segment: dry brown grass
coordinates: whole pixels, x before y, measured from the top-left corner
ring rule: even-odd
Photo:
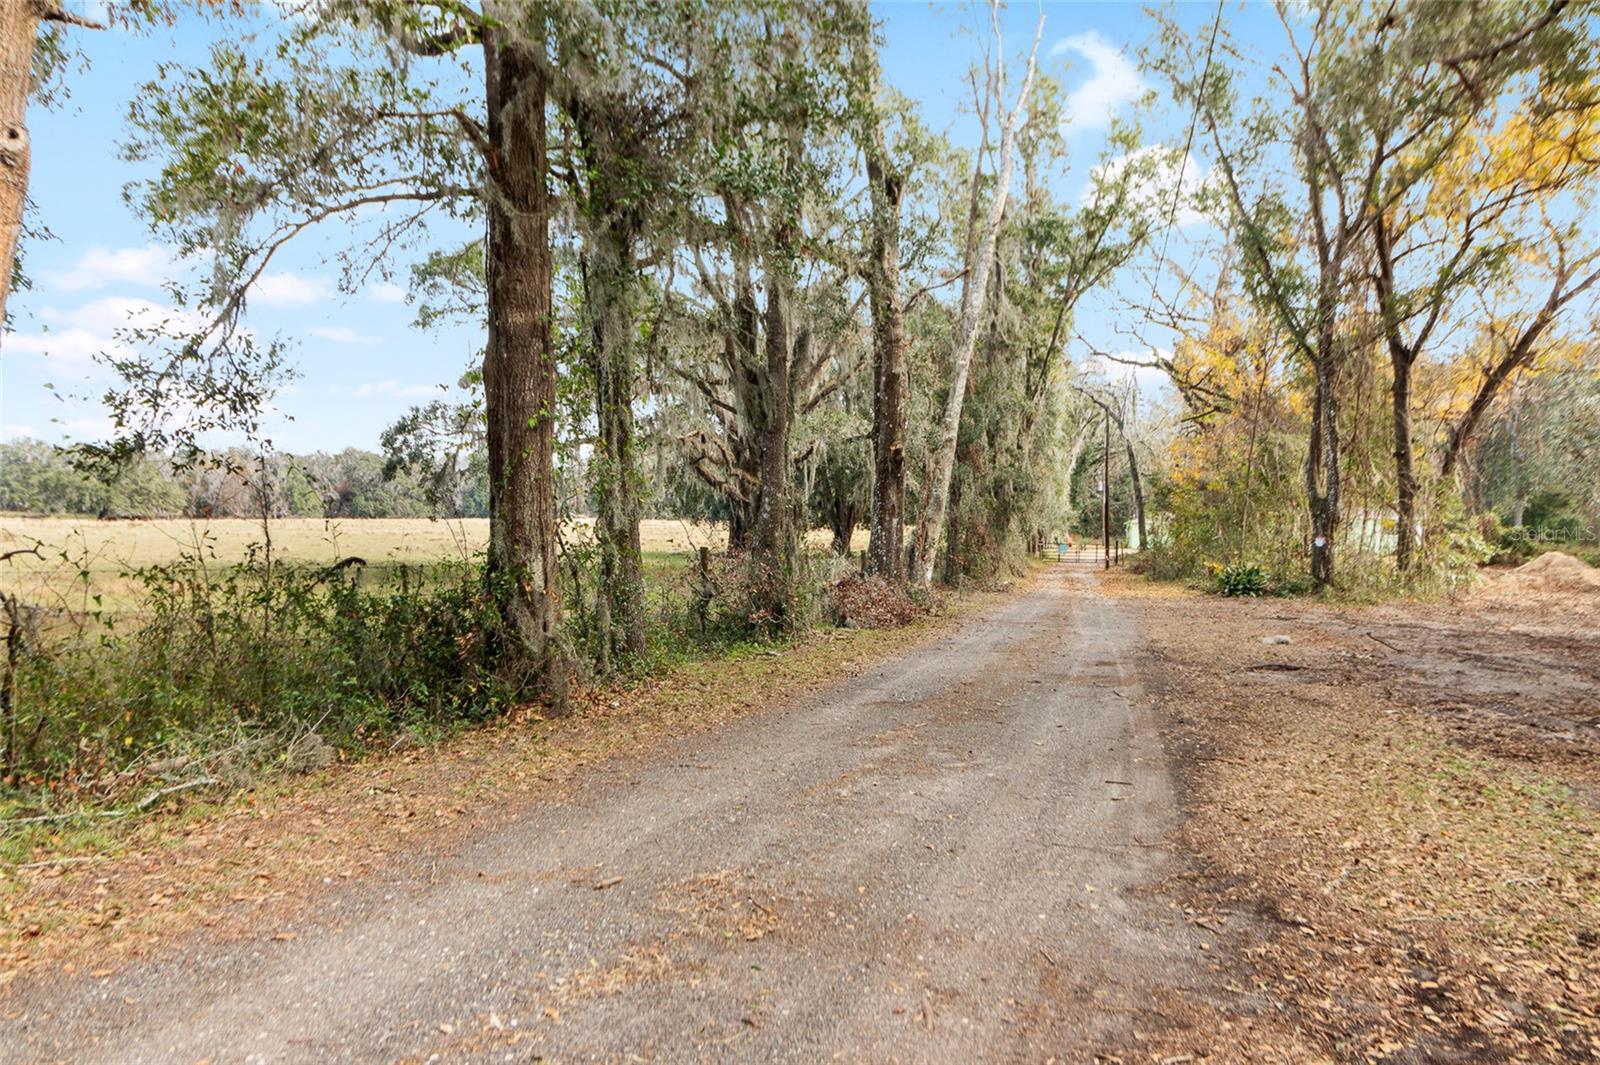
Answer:
[[[376,565],[403,563],[413,565],[468,558],[484,549],[488,536],[487,519],[275,519],[265,531],[261,522],[247,519],[100,521],[82,518],[0,516],[0,554],[39,545],[40,557],[23,553],[0,565],[0,590],[20,591],[29,601],[86,610],[96,594],[109,606],[123,606],[137,597],[138,587],[128,572],[191,557],[222,567],[243,562],[270,537],[273,557],[282,562],[325,565],[354,555]],[[726,542],[725,526],[671,519],[641,521],[641,546],[650,562],[666,566],[704,546],[719,550]],[[565,530],[569,540],[582,541],[593,526],[588,519],[578,519]],[[811,532],[809,542],[820,549],[830,538],[821,530]],[[857,530],[853,549],[866,547],[866,530]]]
[[[173,562],[183,555],[200,552],[222,564],[242,562],[250,548],[264,543],[263,524],[245,519],[109,521],[9,516],[0,520],[0,551],[41,541],[47,555],[62,553],[88,559],[94,568],[138,567]],[[325,563],[353,555],[379,560],[424,562],[459,556],[481,549],[487,538],[487,520],[369,519],[328,520],[295,518],[274,520],[267,526],[275,555],[287,560]]]
[[[422,564],[469,557],[487,542],[486,520],[369,519],[352,520],[284,519],[272,521],[266,531],[260,522],[241,519],[118,521],[7,516],[0,519],[0,554],[38,544],[41,557],[19,554],[0,567],[0,589],[12,590],[41,605],[87,610],[97,594],[107,606],[122,607],[138,599],[139,585],[130,572],[147,567],[170,564],[188,556],[220,569],[244,561],[270,537],[273,558],[287,563],[326,564],[355,555],[372,563]]]

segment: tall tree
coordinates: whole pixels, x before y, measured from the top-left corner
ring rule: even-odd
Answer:
[[[634,410],[639,349],[645,341],[646,286],[641,264],[653,240],[658,258],[670,257],[679,235],[668,226],[681,220],[685,187],[678,176],[692,165],[693,117],[704,102],[694,97],[700,62],[694,43],[703,21],[693,12],[616,3],[572,9],[562,23],[550,76],[570,140],[563,172],[579,239],[583,341],[593,392],[596,429],[592,472],[601,573],[596,607],[600,672],[609,672],[615,656],[641,657],[645,650],[645,596],[639,526],[641,507]]]
[[[1223,135],[1232,118],[1230,76],[1215,77],[1209,88],[1175,76],[1179,97],[1203,113],[1242,251],[1245,276],[1252,296],[1274,316],[1311,380],[1311,421],[1303,480],[1311,529],[1311,573],[1319,588],[1332,583],[1342,515],[1341,402],[1352,357],[1373,339],[1385,339],[1396,374],[1393,397],[1396,462],[1408,511],[1415,494],[1409,434],[1409,375],[1417,338],[1405,338],[1407,328],[1426,328],[1427,310],[1413,311],[1382,278],[1384,249],[1396,232],[1392,209],[1424,177],[1434,172],[1474,111],[1485,106],[1479,82],[1492,93],[1567,4],[1558,0],[1537,6],[1501,5],[1489,10],[1424,6],[1402,12],[1329,2],[1316,5],[1306,18],[1279,13],[1289,48],[1287,61],[1271,68],[1279,98],[1262,99],[1229,145]],[[1373,336],[1359,305],[1376,244],[1381,305]],[[1435,291],[1454,292],[1456,264],[1445,259],[1432,283]],[[1162,41],[1181,54],[1181,31],[1168,24]],[[1285,163],[1274,181],[1274,156]]]
[[[982,526],[978,556],[1006,556],[1025,543],[1029,516],[1039,505],[1046,482],[1043,470],[1072,451],[1068,394],[1063,387],[1067,360],[1066,346],[1080,301],[1105,284],[1147,243],[1158,215],[1153,198],[1158,186],[1163,196],[1166,152],[1137,148],[1140,134],[1136,124],[1115,122],[1081,203],[1070,206],[1055,199],[1045,176],[1067,165],[1067,147],[1063,134],[1063,93],[1054,78],[1040,77],[1029,100],[1027,118],[1018,131],[1018,157],[1023,176],[1020,199],[1000,241],[986,353],[977,371],[977,385],[966,409],[984,423],[970,428],[984,437],[987,475],[969,501],[979,509],[973,516]]]
[[[284,352],[275,340],[260,346],[241,322],[252,289],[284,246],[325,221],[338,220],[366,238],[340,253],[347,290],[392,267],[389,254],[425,239],[429,220],[437,215],[483,219],[487,342],[483,363],[491,522],[487,581],[499,618],[487,640],[506,678],[564,703],[567,666],[558,631],[562,605],[556,567],[553,431],[557,365],[551,337],[550,196],[546,130],[552,9],[538,2],[329,3],[279,27],[279,43],[265,55],[252,54],[253,33],[217,44],[208,64],[187,69],[171,63],[134,105],[132,156],[160,161],[160,173],[133,193],[157,231],[182,252],[211,259],[209,281],[194,292],[174,284],[174,296],[201,324],[180,315],[158,328],[131,331],[136,353],[111,360],[126,384],[107,397],[118,437],[97,454],[111,459],[137,450],[193,449],[199,432],[256,426]],[[466,49],[481,49],[481,79],[476,88],[451,61]],[[175,403],[190,413],[180,421],[169,414]]]
[[[963,264],[960,316],[951,351],[951,375],[940,428],[939,445],[933,456],[915,541],[914,579],[924,587],[932,582],[937,544],[946,522],[963,405],[989,290],[996,245],[1009,198],[1016,136],[1035,76],[1038,45],[1043,33],[1044,19],[1041,15],[1015,104],[1006,110],[1008,87],[997,3],[991,3],[992,54],[986,59],[980,118],[983,142],[975,159],[969,206],[969,232]],[[981,211],[984,156],[989,147],[991,111],[999,125],[994,155],[993,193],[986,213]]]
[[[1174,74],[1177,96],[1201,112],[1223,176],[1223,189],[1243,251],[1244,274],[1250,294],[1274,315],[1312,379],[1311,422],[1302,474],[1311,534],[1311,577],[1320,589],[1332,583],[1342,510],[1341,381],[1355,339],[1345,333],[1343,314],[1351,305],[1356,263],[1371,220],[1370,206],[1381,162],[1367,153],[1357,131],[1357,102],[1366,71],[1353,64],[1330,64],[1326,57],[1354,32],[1355,9],[1325,3],[1305,23],[1278,8],[1291,56],[1272,72],[1293,107],[1284,110],[1282,99],[1263,100],[1244,126],[1245,143],[1225,144],[1223,132],[1231,117],[1231,78],[1197,65],[1194,75]],[[1168,23],[1162,41],[1181,56],[1182,30]],[[1287,164],[1274,182],[1273,148],[1287,155]],[[1261,176],[1253,193],[1244,187],[1251,171]],[[1304,225],[1294,225],[1297,200]]]
[[[1547,266],[1546,293],[1542,301],[1505,314],[1488,316],[1482,363],[1477,367],[1476,380],[1464,409],[1447,425],[1439,462],[1440,476],[1449,478],[1493,403],[1517,373],[1532,367],[1543,352],[1554,345],[1553,330],[1577,299],[1600,284],[1600,249],[1578,250],[1569,246],[1574,235],[1563,226],[1544,232],[1545,247],[1531,258]]]
[[[864,161],[870,204],[870,216],[864,272],[869,293],[872,328],[872,428],[873,472],[869,510],[868,571],[898,584],[905,576],[906,423],[909,380],[906,356],[905,310],[900,278],[902,204],[908,176],[889,150],[885,128],[886,118],[877,52],[869,40],[858,53],[856,77],[865,97],[856,129]]]
[[[843,134],[847,131],[848,52],[867,32],[859,7],[821,3],[777,6],[751,15],[729,14],[713,37],[721,52],[702,70],[714,102],[705,143],[708,155],[688,234],[688,266],[710,306],[700,319],[712,338],[712,352],[689,352],[673,369],[703,403],[712,421],[682,436],[690,466],[729,502],[729,547],[747,551],[767,613],[780,627],[795,623],[793,598],[801,562],[797,519],[802,500],[795,488],[796,437],[805,417],[843,386],[859,361],[852,347],[854,302],[844,292],[851,268],[838,249],[844,218],[838,207]]]
[[[556,403],[556,362],[551,333],[552,270],[549,231],[551,208],[547,154],[546,110],[549,88],[544,5],[536,2],[519,11],[489,12],[495,17],[461,22],[482,44],[485,74],[486,274],[488,280],[487,337],[484,368],[490,486],[489,576],[507,629],[505,647],[514,668],[531,671],[560,700],[564,699],[566,665],[555,651],[561,608],[556,552],[553,413]]]
[[[1392,373],[1390,390],[1397,507],[1396,565],[1402,573],[1411,569],[1419,521],[1413,390],[1415,370],[1463,314],[1475,313],[1467,294],[1486,286],[1517,257],[1537,253],[1543,226],[1530,225],[1533,205],[1547,205],[1596,171],[1591,150],[1600,100],[1593,87],[1595,47],[1580,18],[1558,19],[1559,6],[1496,5],[1484,10],[1444,3],[1369,14],[1359,36],[1343,47],[1377,82],[1359,97],[1364,138],[1379,166],[1373,211],[1370,278]]]

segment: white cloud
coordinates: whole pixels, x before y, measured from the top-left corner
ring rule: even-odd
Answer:
[[[1081,373],[1102,383],[1124,388],[1132,382],[1144,398],[1153,399],[1161,397],[1169,387],[1169,379],[1164,371],[1150,364],[1158,357],[1170,361],[1173,352],[1165,349],[1148,350],[1128,350],[1110,353],[1110,357],[1103,353],[1091,354],[1078,364]]]
[[[48,323],[60,323],[108,334],[117,329],[127,326],[151,327],[173,319],[188,320],[194,316],[182,314],[144,297],[128,296],[111,296],[97,299],[68,311],[46,306],[40,313],[40,318]]]
[[[45,271],[44,276],[53,288],[64,291],[80,291],[102,288],[112,283],[126,283],[156,285],[165,280],[174,262],[167,249],[154,245],[140,247],[109,249],[99,246],[90,247],[68,270]]]
[[[329,297],[331,288],[323,278],[307,278],[291,272],[264,273],[250,289],[250,300],[272,306],[300,306],[316,303]]]
[[[312,336],[335,343],[355,345],[372,345],[380,342],[379,338],[360,333],[346,326],[317,326],[309,328],[308,333]]]
[[[1070,52],[1075,53],[1088,61],[1092,69],[1089,80],[1068,93],[1064,106],[1063,126],[1069,131],[1108,128],[1117,111],[1136,100],[1145,92],[1145,85],[1136,67],[1123,53],[1094,30],[1062,39],[1052,48],[1052,55],[1058,56]]]
[[[34,427],[27,425],[10,425],[4,427],[3,431],[0,431],[0,439],[10,440],[37,439],[38,435],[37,431]]]
[[[398,303],[403,302],[406,296],[406,289],[398,284],[388,281],[380,281],[366,286],[365,293],[367,298],[375,302],[384,303]]]
[[[362,383],[355,388],[354,393],[357,397],[385,397],[416,398],[439,394],[441,390],[438,385],[422,384],[403,384],[395,380],[391,379],[382,381]]]
[[[1195,208],[1196,197],[1204,190],[1209,179],[1191,153],[1178,161],[1178,150],[1159,145],[1150,145],[1113,159],[1095,168],[1082,196],[1085,205],[1094,200],[1099,187],[1114,183],[1132,166],[1140,168],[1132,180],[1131,196],[1138,207],[1155,214],[1162,226],[1174,207],[1174,193],[1178,194],[1174,222],[1181,227],[1207,221],[1206,217]]]
[[[41,355],[70,364],[90,363],[97,354],[115,348],[114,342],[110,339],[80,328],[68,328],[34,333],[16,333],[5,338],[5,350],[7,354]]]
[[[93,416],[53,419],[54,423],[60,427],[68,439],[108,439],[115,434],[115,427],[109,416]]]
[[[42,355],[66,364],[88,364],[100,353],[124,353],[128,346],[117,337],[118,331],[129,327],[152,328],[166,324],[174,329],[195,327],[198,323],[196,316],[168,308],[142,297],[114,296],[95,300],[68,311],[46,305],[37,315],[45,328],[33,333],[13,333],[5,338],[6,353]]]

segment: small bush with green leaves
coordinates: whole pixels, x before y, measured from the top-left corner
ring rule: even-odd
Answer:
[[[21,791],[110,798],[175,775],[239,784],[308,748],[359,751],[411,732],[433,732],[495,713],[514,697],[498,677],[481,634],[494,631],[493,604],[480,567],[463,562],[399,568],[368,567],[356,560],[328,568],[268,564],[259,556],[240,566],[218,567],[196,557],[130,574],[142,586],[136,607],[116,613],[29,609],[27,631],[19,635],[5,739],[6,784]]]
[[[1240,564],[1222,568],[1217,577],[1218,589],[1223,596],[1261,596],[1267,589],[1267,576],[1260,566],[1253,564]]]
[[[424,565],[369,564],[353,558],[328,567],[286,564],[258,549],[238,565],[221,565],[206,552],[122,575],[137,588],[117,610],[103,607],[98,596],[44,606],[11,597],[16,614],[0,613],[0,627],[17,630],[14,665],[0,665],[12,696],[0,714],[0,778],[0,799],[41,807],[118,802],[178,783],[244,786],[272,771],[298,771],[412,738],[426,738],[493,716],[520,698],[497,655],[494,587],[480,559]],[[650,660],[730,650],[805,630],[822,611],[821,563],[804,555],[791,575],[759,571],[746,556],[716,554],[655,576],[647,590]],[[596,648],[596,559],[578,553],[563,576],[567,616],[563,633],[581,670]],[[651,662],[628,662],[613,667],[648,668]]]

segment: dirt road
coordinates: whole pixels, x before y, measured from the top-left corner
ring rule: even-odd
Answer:
[[[1010,603],[822,695],[634,760],[596,767],[568,800],[535,808],[513,826],[464,841],[453,860],[330,892],[314,923],[265,930],[253,943],[196,944],[182,955],[98,977],[18,989],[0,1025],[5,1060],[149,1061],[630,1060],[865,1061],[1081,1060],[1161,1024],[1156,1007],[1204,982],[1201,937],[1151,886],[1168,870],[1162,837],[1176,815],[1160,737],[1132,664],[1140,633],[1118,601],[1093,594],[1093,570],[1063,565]]]

